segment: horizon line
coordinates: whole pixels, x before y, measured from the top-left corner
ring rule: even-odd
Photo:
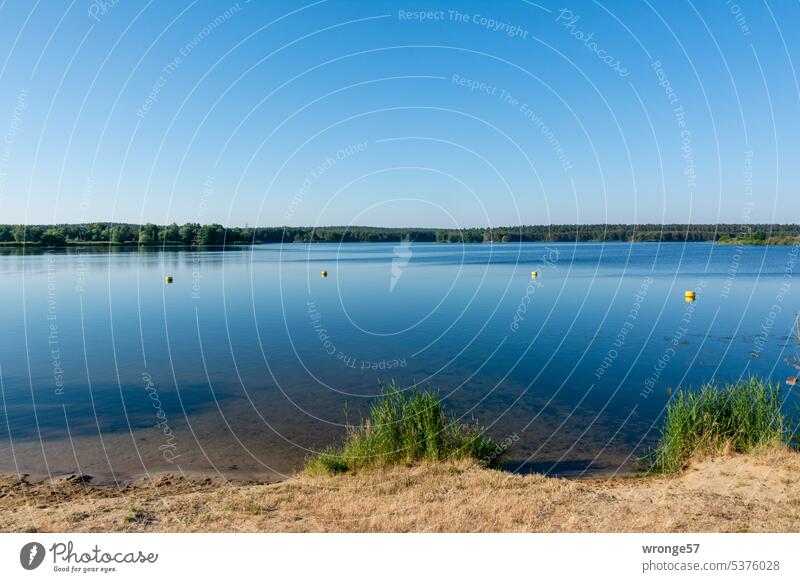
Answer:
[[[233,228],[246,229],[356,229],[363,228],[393,230],[409,230],[426,231],[449,230],[501,229],[571,227],[693,227],[705,226],[710,227],[758,227],[799,226],[800,222],[767,223],[707,222],[687,222],[655,223],[651,222],[633,223],[614,222],[610,223],[558,223],[538,224],[534,223],[511,225],[482,225],[445,227],[441,226],[430,227],[424,226],[384,226],[363,224],[355,225],[261,225],[255,226],[247,224],[226,226],[221,223],[213,222],[187,222],[179,223],[174,221],[167,223],[144,222],[108,221],[79,221],[81,222],[17,223],[0,223],[0,226],[9,227],[21,226],[26,227],[49,227],[91,225],[117,225],[138,226],[151,225],[160,227],[175,225],[180,226],[189,224],[203,226],[217,225],[226,229]]]

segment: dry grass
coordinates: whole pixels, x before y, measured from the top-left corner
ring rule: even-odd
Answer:
[[[334,476],[301,476],[276,484],[235,484],[167,477],[134,483],[123,489],[93,488],[74,478],[62,478],[52,482],[30,483],[9,477],[0,478],[0,531],[141,531],[382,532],[505,532],[528,531],[551,532],[582,531],[618,532],[705,531],[800,531],[800,454],[779,450],[761,454],[716,457],[695,463],[680,475],[575,481],[536,476],[522,476],[484,469],[469,461],[420,465]]]

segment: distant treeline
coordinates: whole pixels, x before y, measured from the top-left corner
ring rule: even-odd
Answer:
[[[464,243],[497,242],[595,242],[610,241],[633,242],[680,242],[717,241],[723,243],[767,244],[796,244],[800,239],[800,224],[779,225],[759,224],[740,225],[728,224],[715,225],[711,224],[575,225],[536,225],[513,227],[451,229],[358,227],[224,227],[219,224],[202,225],[194,223],[164,225],[116,223],[89,223],[84,224],[32,225],[0,225],[0,244],[27,244],[47,246],[62,246],[80,244],[196,245],[206,246],[292,242],[396,242],[404,239],[416,242]]]

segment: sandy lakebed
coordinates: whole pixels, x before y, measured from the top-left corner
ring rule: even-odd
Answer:
[[[628,476],[609,479],[567,479],[487,470],[471,462],[423,464],[335,476],[308,476],[302,473],[278,483],[235,482],[207,477],[154,476],[115,487],[93,485],[91,480],[72,475],[44,481],[9,474],[0,478],[0,531],[11,532],[795,532],[800,531],[800,454],[780,449],[757,454],[720,456],[695,462],[684,472],[670,476]]]

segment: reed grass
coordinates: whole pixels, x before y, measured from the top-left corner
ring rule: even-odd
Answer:
[[[755,377],[751,377],[722,387],[714,383],[702,385],[698,390],[682,389],[675,392],[667,407],[666,417],[658,444],[645,459],[650,473],[671,473],[684,469],[693,457],[724,452],[748,453],[763,447],[779,444],[787,444],[785,427],[786,419],[782,411],[781,386]]]
[[[329,449],[311,458],[305,469],[313,474],[332,474],[358,470],[370,467],[382,467],[426,461],[438,461],[464,459],[475,459],[487,466],[496,466],[505,451],[503,447],[486,436],[478,423],[462,423],[448,415],[437,392],[419,390],[415,387],[407,391],[400,390],[395,381],[382,385],[382,396],[371,405],[369,417],[355,426],[349,426],[344,443],[340,446]]]

